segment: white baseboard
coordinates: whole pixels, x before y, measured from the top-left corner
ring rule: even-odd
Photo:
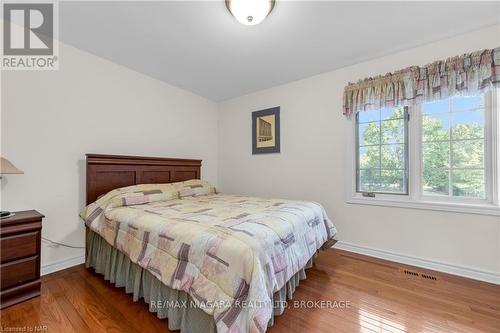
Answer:
[[[369,256],[409,265],[437,271],[464,277],[487,282],[496,284],[500,284],[500,273],[498,272],[487,271],[469,267],[456,265],[417,257],[382,250],[340,241],[339,241],[332,247],[344,250]]]
[[[85,255],[81,255],[79,256],[62,260],[53,263],[42,265],[41,270],[41,275],[44,275],[52,273],[68,268],[81,264],[85,262]]]

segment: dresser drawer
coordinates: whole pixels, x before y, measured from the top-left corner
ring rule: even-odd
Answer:
[[[3,290],[13,286],[28,282],[34,280],[38,278],[38,256],[37,256],[27,258],[9,262],[0,265],[1,286],[1,290]]]
[[[0,247],[1,251],[0,254],[2,263],[8,261],[15,259],[20,258],[37,255],[39,234],[38,230],[33,232],[26,233],[0,238]]]

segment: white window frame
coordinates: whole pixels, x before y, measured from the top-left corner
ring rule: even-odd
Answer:
[[[422,155],[421,132],[421,124],[422,116],[420,107],[409,108],[410,119],[408,125],[408,138],[409,182],[408,195],[380,194],[376,192],[375,197],[367,197],[360,193],[356,192],[356,125],[356,117],[352,116],[348,123],[348,134],[346,166],[349,175],[346,182],[346,202],[352,204],[358,204],[397,207],[444,211],[458,212],[500,216],[498,169],[500,153],[499,135],[500,121],[498,114],[500,103],[500,94],[497,88],[485,93],[485,124],[484,128],[485,146],[485,182],[486,199],[435,196],[423,194],[421,188]]]

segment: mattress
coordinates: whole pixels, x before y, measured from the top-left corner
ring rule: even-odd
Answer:
[[[291,278],[304,268],[318,250],[332,241],[336,231],[321,205],[311,202],[271,199],[216,193],[206,182],[190,181],[177,184],[139,185],[113,191],[86,208],[81,215],[88,227],[125,255],[134,263],[146,270],[169,288],[186,292],[201,310],[213,317],[218,332],[264,332],[273,314],[273,294],[282,289]]]

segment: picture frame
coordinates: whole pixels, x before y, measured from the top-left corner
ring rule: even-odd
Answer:
[[[280,107],[279,106],[252,112],[252,154],[257,154],[280,153]]]

